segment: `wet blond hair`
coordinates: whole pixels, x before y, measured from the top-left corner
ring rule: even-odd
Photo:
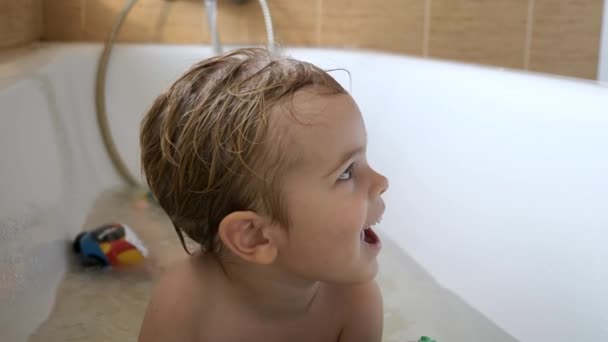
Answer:
[[[269,216],[287,227],[288,219],[281,200],[282,175],[288,166],[290,158],[286,152],[288,123],[270,129],[270,123],[276,121],[275,116],[294,112],[277,105],[291,101],[295,93],[305,87],[322,95],[345,94],[345,89],[326,72],[313,64],[281,56],[260,47],[236,50],[195,64],[166,90],[158,96],[142,121],[140,136],[142,168],[151,191],[173,222],[183,247],[187,250],[182,233],[199,243],[203,251],[219,252],[218,227],[222,219],[233,211],[252,210]]]

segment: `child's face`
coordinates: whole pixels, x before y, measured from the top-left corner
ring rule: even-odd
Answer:
[[[290,224],[279,246],[279,262],[292,271],[308,279],[337,283],[357,283],[371,280],[377,273],[376,256],[380,249],[380,241],[372,230],[363,231],[379,221],[385,209],[381,195],[388,187],[387,179],[373,170],[366,160],[366,131],[360,111],[352,98],[348,95],[321,96],[308,92],[301,92],[294,97],[295,112],[311,125],[294,124],[290,129],[291,150],[287,152],[295,155],[298,163],[286,174],[284,193]]]

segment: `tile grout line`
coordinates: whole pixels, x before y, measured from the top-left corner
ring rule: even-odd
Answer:
[[[423,27],[423,43],[422,50],[424,58],[429,56],[430,24],[431,0],[425,0],[424,18]]]
[[[602,82],[608,83],[608,0],[603,0],[603,8],[602,23],[600,35],[599,50],[598,56],[597,75],[597,79]]]
[[[530,66],[530,62],[531,48],[533,36],[534,22],[534,18],[535,0],[529,0],[528,9],[527,21],[526,30],[524,52],[524,70],[529,70]]]
[[[322,1],[324,0],[317,0],[316,3],[316,38],[316,45],[319,46],[321,45],[322,29],[322,16],[323,6]]]
[[[47,26],[46,21],[46,8],[45,1],[40,1],[40,8],[39,15],[41,16],[39,20],[39,25],[41,25],[39,29],[38,39],[36,40],[41,41],[46,40],[45,36],[45,32],[47,31],[45,27]]]
[[[81,3],[80,9],[81,13],[80,18],[80,34],[81,40],[84,39],[85,34],[84,34],[86,23],[86,0],[80,0],[80,5]]]
[[[36,15],[37,16],[35,24],[36,25],[35,30],[37,30],[36,39],[33,41],[39,41],[43,40],[44,30],[45,32],[44,25],[45,27],[44,19],[45,15],[44,14],[45,10],[44,7],[44,3],[43,1],[39,1],[37,6]]]

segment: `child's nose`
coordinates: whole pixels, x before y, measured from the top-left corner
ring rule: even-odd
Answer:
[[[381,187],[381,191],[380,194],[383,194],[388,190],[389,186],[389,182],[387,178],[383,175],[379,174],[380,178]]]
[[[372,192],[372,195],[376,196],[380,196],[381,195],[387,191],[389,187],[389,182],[387,178],[381,174],[377,173],[378,172],[373,171],[374,175],[374,184]]]

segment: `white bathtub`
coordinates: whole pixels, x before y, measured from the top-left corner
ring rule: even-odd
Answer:
[[[392,182],[386,197],[388,209],[382,228],[384,232],[441,284],[519,341],[608,341],[608,88],[591,82],[380,54],[330,50],[292,49],[287,53],[327,68],[344,67],[352,73],[352,93],[365,115],[369,136],[369,158]],[[101,46],[44,44],[25,51],[13,52],[0,57],[0,155],[0,336],[24,337],[49,314],[56,288],[67,268],[66,243],[80,228],[98,193],[121,183],[105,154],[96,125],[93,96],[94,73]],[[154,97],[191,63],[210,55],[210,48],[187,46],[149,46],[123,45],[115,50],[108,75],[107,102],[113,135],[132,172],[139,175],[137,135],[139,119]],[[334,75],[348,88],[350,84],[347,74],[338,72]],[[399,284],[403,292],[411,284]]]

